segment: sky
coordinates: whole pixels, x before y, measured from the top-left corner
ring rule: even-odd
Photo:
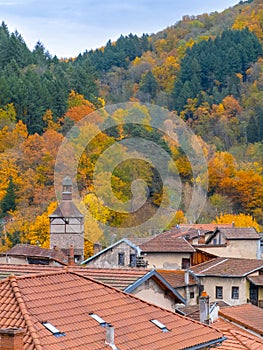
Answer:
[[[237,4],[240,0],[0,0],[0,9],[1,21],[5,22],[10,32],[18,31],[31,51],[39,40],[52,56],[68,58],[73,57],[88,50],[98,48],[105,45],[109,40],[114,41],[121,35],[136,34],[140,37],[143,33],[152,34],[164,29],[169,26],[173,25],[185,15],[195,15],[217,11],[220,12],[229,7]]]

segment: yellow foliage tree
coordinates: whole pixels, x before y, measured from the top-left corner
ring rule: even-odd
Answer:
[[[217,217],[216,216],[216,220],[212,222],[214,223],[221,224],[230,224],[234,223],[235,227],[254,227],[259,233],[260,231],[260,226],[256,221],[251,215],[248,215],[241,213],[237,215],[231,214],[224,214]]]

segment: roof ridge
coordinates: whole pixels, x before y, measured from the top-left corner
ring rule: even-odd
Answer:
[[[21,312],[28,328],[29,332],[34,344],[36,350],[42,350],[43,348],[41,344],[37,333],[31,320],[28,312],[21,294],[17,283],[17,279],[15,275],[10,275],[9,278],[10,284]]]

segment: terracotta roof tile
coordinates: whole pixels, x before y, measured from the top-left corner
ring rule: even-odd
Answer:
[[[178,236],[173,231],[169,231],[163,233],[144,243],[140,245],[140,249],[144,252],[184,252],[193,253],[195,250],[184,237]]]
[[[184,349],[195,345],[207,343],[216,340],[222,340],[222,334],[218,331],[194,321],[142,301],[137,298],[95,281],[72,272],[60,272],[38,275],[11,277],[0,282],[0,293],[12,298],[8,302],[0,297],[0,311],[4,317],[0,317],[0,327],[14,326],[18,324],[27,330],[24,339],[24,350],[61,350],[74,349],[83,350],[88,348],[94,350],[110,349],[105,343],[105,328],[100,326],[88,313],[96,313],[106,321],[114,326],[115,332],[115,344],[120,350],[133,349],[157,350],[164,349]],[[66,335],[57,338],[41,324],[45,321],[50,322]],[[157,319],[168,327],[169,332],[164,333],[149,320]],[[11,307],[15,309],[10,317]]]
[[[1,253],[0,255],[4,255],[4,256],[8,255],[17,256],[23,256],[40,257],[53,259],[61,262],[64,263],[68,261],[67,257],[62,251],[54,249],[50,249],[42,248],[41,247],[28,244],[18,244],[6,251]]]
[[[182,287],[186,285],[185,282],[185,271],[183,270],[157,270],[158,273],[174,288]],[[189,285],[196,285],[197,283],[193,276],[189,275]]]
[[[221,318],[220,318],[210,326],[221,331],[225,336],[227,338],[220,347],[220,350],[263,350],[263,339],[262,339],[255,335],[250,333],[244,329],[241,328]]]
[[[242,277],[247,276],[248,274],[258,270],[263,269],[263,260],[253,259],[229,258],[219,257],[192,267],[191,266],[191,270],[195,275],[200,276],[218,276],[225,277],[225,276]]]
[[[235,306],[224,308],[225,309],[219,311],[220,316],[221,316],[242,326],[259,334],[263,337],[263,309],[258,307],[251,304],[244,304],[242,305]]]
[[[255,285],[258,286],[263,286],[263,275],[260,275],[256,276],[249,276],[248,279],[250,281]]]
[[[226,238],[230,240],[235,239],[252,239],[252,240],[256,239],[260,239],[260,236],[258,232],[252,227],[246,228],[242,228],[233,227],[229,228],[220,228],[220,232],[224,234]]]

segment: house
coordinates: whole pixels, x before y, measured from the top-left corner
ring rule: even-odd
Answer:
[[[134,238],[124,238],[110,246],[100,251],[96,254],[82,262],[83,265],[101,268],[134,267],[165,268],[181,269],[189,267],[191,263],[191,258],[195,250],[184,237],[177,236],[170,232],[167,232],[154,236],[145,237],[141,239],[136,237]]]
[[[73,246],[74,248],[74,259],[75,263],[79,263],[83,260],[84,254],[84,216],[79,210],[74,203],[72,197],[72,181],[67,175],[62,182],[62,199],[59,205],[53,213],[49,215],[50,225],[50,248],[53,249],[57,247],[67,256],[70,256],[70,247]]]
[[[255,298],[254,291],[248,278],[255,276],[263,275],[263,261],[256,259],[229,258],[227,257],[219,257],[192,267],[191,266],[190,273],[198,279],[200,291],[205,290],[213,301],[223,300],[230,305],[246,304],[248,300]]]
[[[196,305],[198,301],[199,293],[199,286],[197,281],[193,276],[189,274],[189,271],[185,270],[160,270],[158,269],[157,271],[159,275],[160,275],[183,297],[185,301],[184,304],[189,305]]]
[[[177,350],[211,349],[221,344],[225,339],[221,332],[208,326],[145,302],[133,296],[74,272],[65,270],[58,272],[52,272],[35,275],[19,276],[12,276],[0,281],[0,310],[1,314],[0,323],[0,349],[21,350],[60,350],[79,349],[102,350],[113,349],[117,350],[140,349],[150,350],[155,349],[168,350],[172,349]]]
[[[13,264],[37,264],[44,265],[63,266],[67,265],[68,261],[68,257],[63,254],[64,253],[57,249],[47,249],[32,245],[26,244],[18,244],[10,249],[4,252],[0,253],[0,263]]]
[[[83,276],[92,278],[97,281],[104,283],[120,290],[131,294],[143,300],[172,311],[179,305],[185,304],[186,301],[183,295],[181,295],[179,291],[173,288],[166,279],[155,270],[139,269],[107,269],[87,268],[75,266],[69,266],[70,271],[75,272]],[[49,272],[61,271],[61,267],[44,266],[10,265],[0,264],[0,279],[6,278],[12,274],[18,276],[29,274],[35,274]]]
[[[260,235],[253,227],[247,228],[228,227],[228,228],[222,227],[224,228],[218,228],[207,238],[203,244],[199,245],[198,243],[198,248],[205,252],[218,256],[229,257],[240,257],[250,259],[261,259],[260,242]],[[197,245],[194,245],[196,249]]]

